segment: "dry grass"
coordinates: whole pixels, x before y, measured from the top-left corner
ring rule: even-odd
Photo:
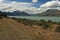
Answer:
[[[1,19],[0,20],[0,40],[60,40],[60,33],[55,32],[51,30],[46,30],[42,29],[38,26],[30,27],[28,27],[21,23],[19,23],[12,19],[8,19],[5,18]],[[55,26],[57,25],[53,25],[51,26]]]

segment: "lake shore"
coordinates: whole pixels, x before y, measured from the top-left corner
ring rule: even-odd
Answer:
[[[20,18],[24,18],[32,20],[47,20],[45,21],[51,20],[55,22],[60,22],[60,17],[46,17],[48,16],[44,17],[34,16],[8,16],[11,17]]]

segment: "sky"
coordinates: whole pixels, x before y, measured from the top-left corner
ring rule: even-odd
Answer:
[[[43,12],[49,9],[56,9],[60,10],[60,1],[56,0],[0,0],[0,11],[12,12],[15,11],[24,11],[29,13],[30,14],[34,14]]]
[[[27,3],[32,3],[33,5],[31,6],[40,7],[40,5],[49,1],[52,1],[50,0],[4,0],[5,3],[14,2],[24,3],[22,2]]]

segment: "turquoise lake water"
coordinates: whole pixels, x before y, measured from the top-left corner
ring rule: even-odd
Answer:
[[[60,22],[60,17],[45,17],[33,16],[9,16],[11,17],[20,18],[24,18],[32,20],[47,20],[45,21],[51,20],[55,22]]]

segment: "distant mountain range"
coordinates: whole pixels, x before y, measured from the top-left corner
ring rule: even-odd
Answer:
[[[43,16],[60,16],[60,10],[55,9],[51,9],[49,10],[48,10],[44,12],[36,14],[34,15]]]
[[[19,11],[9,12],[1,12],[0,10],[0,14],[7,14],[9,16],[29,16],[31,15],[26,12],[22,11],[23,12]]]
[[[50,9],[46,11],[41,13],[33,14],[33,15],[26,13],[28,12],[21,11],[23,12],[19,11],[9,12],[4,12],[0,11],[0,14],[7,14],[9,16],[60,16],[60,10],[54,9]]]

